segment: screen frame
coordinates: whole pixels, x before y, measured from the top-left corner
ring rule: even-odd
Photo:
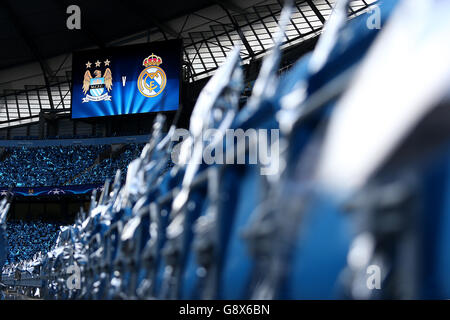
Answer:
[[[72,73],[70,88],[71,97],[70,108],[70,119],[73,121],[94,120],[105,119],[105,121],[112,118],[117,119],[121,117],[123,118],[134,117],[141,115],[155,114],[160,113],[167,113],[169,114],[178,112],[182,106],[183,78],[182,76],[184,43],[182,39],[172,39],[170,40],[158,41],[127,45],[119,46],[114,46],[105,48],[102,50],[106,50],[109,48],[123,48],[127,47],[136,48],[141,47],[143,48],[150,45],[155,46],[159,44],[166,44],[169,42],[178,42],[180,48],[179,59],[180,67],[179,78],[178,107],[176,110],[156,111],[133,113],[116,115],[96,116],[89,117],[73,118],[73,76],[73,72]],[[99,50],[100,49],[83,49],[83,50],[72,51],[72,60],[71,62],[73,71],[73,64],[74,55],[80,53]]]

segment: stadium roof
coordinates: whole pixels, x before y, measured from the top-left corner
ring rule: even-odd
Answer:
[[[210,76],[225,61],[227,53],[236,45],[240,45],[243,62],[248,63],[265,55],[273,46],[273,39],[282,7],[283,0],[190,0],[149,1],[137,0],[50,0],[30,1],[25,7],[22,2],[10,0],[0,0],[0,73],[3,77],[0,87],[0,129],[38,122],[41,110],[50,110],[65,114],[70,113],[71,52],[82,49],[125,45],[178,38],[183,40],[183,56],[185,76],[191,82]],[[291,22],[287,27],[283,48],[291,47],[318,36],[331,13],[336,0],[295,0]],[[77,4],[81,9],[81,30],[68,30],[66,26],[67,6]],[[353,0],[350,4],[349,16],[354,17],[366,11],[377,0]],[[18,72],[8,70],[15,65],[22,69]],[[37,70],[28,66],[31,62],[40,66]]]
[[[170,34],[172,30],[164,22],[211,5],[211,1],[205,0],[181,0],[159,1],[129,0],[50,0],[26,1],[0,0],[0,39],[2,50],[0,50],[0,69],[8,68],[12,66],[45,59],[82,48],[107,46],[113,40],[144,30],[159,28]],[[74,4],[79,5],[81,12],[81,30],[69,30],[66,26],[66,19],[70,16],[66,12],[68,6]]]

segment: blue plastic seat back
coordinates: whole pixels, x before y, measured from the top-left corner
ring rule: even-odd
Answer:
[[[439,153],[434,160],[427,167],[423,168],[421,191],[423,202],[423,206],[420,217],[420,236],[422,249],[420,259],[423,264],[421,267],[420,292],[419,298],[424,299],[448,299],[450,296],[450,276],[448,272],[450,265],[450,154],[450,145],[447,145],[445,151]]]
[[[7,251],[7,244],[5,235],[3,231],[2,226],[0,226],[0,270],[2,270],[5,262],[6,261]]]
[[[340,299],[338,287],[339,277],[346,266],[348,249],[354,232],[350,216],[343,212],[326,196],[317,197],[301,221],[290,257],[286,264],[288,268],[278,298],[283,299]]]
[[[134,235],[134,239],[136,247],[133,253],[134,264],[131,270],[126,271],[132,273],[133,281],[128,289],[128,292],[131,292],[133,296],[135,296],[138,285],[142,279],[140,276],[140,271],[143,266],[141,259],[144,248],[150,237],[149,229],[150,223],[150,218],[149,214],[143,214],[140,221],[139,225],[136,230]]]
[[[240,182],[239,185],[230,190],[231,199],[235,199],[235,203],[230,202],[222,209],[219,218],[219,251],[218,262],[219,266],[218,295],[218,299],[247,299],[249,291],[253,262],[249,254],[246,241],[242,238],[242,232],[248,224],[250,217],[254,210],[264,199],[264,190],[258,165],[249,165],[230,174],[229,178],[238,178]]]
[[[144,261],[142,261],[142,256],[147,244],[150,240],[150,227],[151,221],[150,214],[148,213],[142,217],[140,228],[140,236],[137,251],[136,253],[137,263],[136,269],[137,275],[136,287],[138,287],[147,276],[148,272],[147,267]]]
[[[259,107],[251,117],[247,119],[241,119],[239,112],[233,122],[231,126],[232,129],[241,129],[245,130],[250,129],[278,129],[278,123],[276,120],[275,115],[278,110],[278,104],[276,104],[274,100],[264,100],[259,106]],[[241,112],[243,115],[246,111],[243,109]]]
[[[194,225],[199,217],[205,215],[209,204],[209,199],[207,196],[207,183],[195,187],[191,192],[188,206],[196,204],[194,209],[190,210],[189,219],[185,221],[185,228],[183,244],[183,253],[180,261],[182,272],[180,282],[180,290],[179,294],[181,299],[195,299],[197,293],[195,289],[195,285],[197,278],[197,271],[198,266],[196,260],[196,255],[193,249]]]
[[[169,215],[171,208],[171,203],[173,199],[170,197],[163,203],[159,203],[159,210],[160,228],[158,228],[158,247],[155,262],[156,266],[154,282],[153,291],[152,293],[154,297],[158,296],[161,289],[164,277],[165,266],[166,266],[164,259],[162,257],[162,249],[166,241],[166,230],[169,220]]]
[[[193,230],[194,224],[198,218],[206,209],[208,205],[207,189],[207,185],[206,181],[192,187],[187,203],[187,209],[181,214],[185,214],[185,218],[183,224],[183,232],[181,240],[181,251],[178,256],[176,269],[177,267],[180,273],[179,278],[173,280],[178,283],[173,290],[177,290],[177,292],[171,292],[170,295],[178,297],[181,292],[180,287],[187,262],[193,253],[191,250],[191,246],[193,238]]]

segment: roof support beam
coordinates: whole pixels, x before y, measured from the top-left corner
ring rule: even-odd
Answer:
[[[243,33],[240,27],[234,18],[229,11],[226,6],[222,5],[220,5],[227,15],[234,28],[237,32],[241,40],[249,54],[250,57],[253,58],[255,57],[255,53],[254,52]]]
[[[325,23],[325,19],[320,11],[316,6],[312,0],[306,0],[306,1],[316,15],[322,23],[323,24]]]

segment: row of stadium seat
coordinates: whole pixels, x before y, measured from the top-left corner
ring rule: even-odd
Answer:
[[[142,144],[137,145],[135,144],[129,144],[121,151],[120,155],[115,158],[109,158],[103,159],[100,163],[96,164],[83,173],[83,174],[76,177],[71,182],[71,184],[79,185],[83,184],[87,184],[102,183],[108,178],[113,178],[117,170],[121,170],[122,172],[126,172],[126,168],[131,161],[138,156],[144,145]]]
[[[30,148],[25,147],[5,148],[5,159],[1,162],[0,179],[0,185],[5,187],[12,186],[25,187],[48,186],[54,186],[63,185],[74,176],[80,173],[85,169],[93,164],[99,153],[107,148],[104,146],[77,146],[69,147],[60,146],[56,147]]]
[[[19,221],[8,221],[6,225],[6,235],[8,252],[5,264],[7,266],[22,261],[32,259],[35,254],[39,253],[45,255],[55,244],[59,229],[59,225],[54,223],[47,223],[40,221],[27,222]]]
[[[102,135],[61,135],[59,136],[48,136],[47,139],[84,139],[89,138],[102,137]],[[38,140],[41,138],[38,136],[14,136],[10,138],[13,140]],[[0,137],[0,140],[7,139],[6,137]]]
[[[40,295],[47,299],[334,299],[373,299],[450,298],[450,278],[447,271],[450,263],[449,219],[450,135],[446,112],[450,102],[448,98],[450,73],[450,44],[442,44],[450,29],[450,3],[436,0],[385,0],[378,4],[382,28],[368,28],[369,13],[346,23],[348,0],[339,1],[314,52],[303,58],[281,78],[277,77],[284,29],[288,22],[291,8],[286,5],[280,19],[280,28],[273,51],[265,57],[251,96],[244,108],[238,112],[238,103],[243,81],[238,48],[234,50],[204,88],[192,113],[189,136],[179,146],[172,143],[177,132],[173,126],[167,134],[161,131],[165,118],[159,115],[154,124],[152,137],[138,158],[130,162],[125,184],[121,186],[119,170],[112,184],[107,180],[99,198],[93,193],[89,210],[80,213],[74,224],[61,229],[54,248],[46,255],[21,264],[25,266],[40,266],[34,276],[44,283]],[[268,162],[251,163],[252,150],[259,150],[265,140],[255,135],[242,135],[228,144],[223,143],[228,129],[257,129],[270,131],[271,151]],[[203,161],[205,149],[218,151],[234,149],[233,163]],[[411,61],[424,62],[431,58],[438,68],[425,63],[420,75],[429,82],[418,81],[411,75],[420,64],[410,65]],[[4,270],[3,278],[10,277],[15,269]],[[176,164],[166,171],[169,158]],[[242,154],[245,158],[242,164],[236,161]],[[428,34],[431,40],[425,41],[423,34]]]
[[[0,186],[7,187],[13,186],[22,187],[59,186],[70,184],[74,184],[103,183],[106,179],[114,176],[114,172],[118,169],[125,171],[127,163],[136,157],[142,146],[137,144],[129,144],[125,148],[122,154],[115,158],[106,158],[96,165],[95,162],[99,155],[107,150],[107,145],[65,146],[27,147],[9,147],[5,148],[2,154],[3,159],[0,163]]]

